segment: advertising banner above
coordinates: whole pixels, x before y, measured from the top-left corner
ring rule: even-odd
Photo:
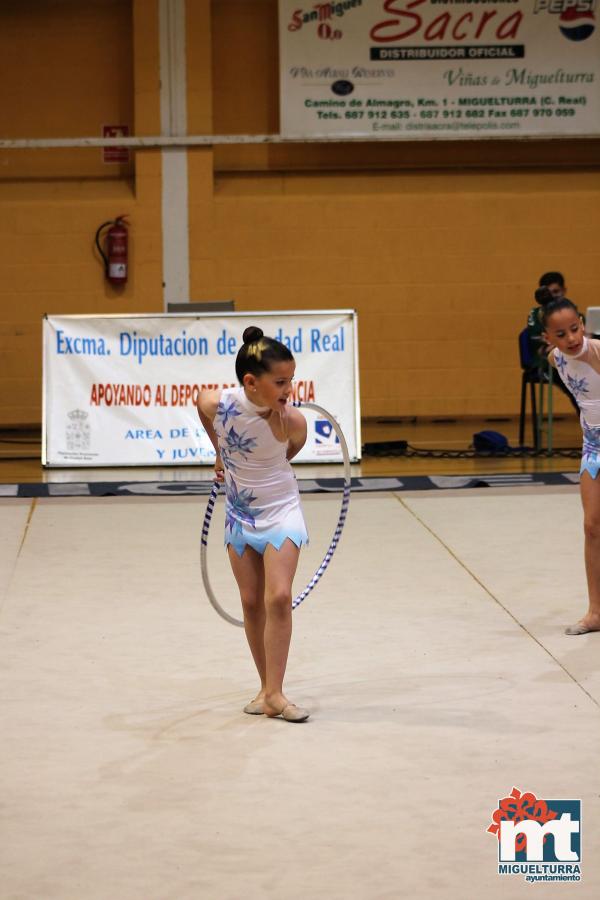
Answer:
[[[297,362],[294,400],[315,402],[336,417],[345,435],[351,459],[359,459],[361,449],[356,314],[346,309],[321,312],[251,313],[145,316],[47,316],[44,321],[44,354],[43,465],[65,467],[88,466],[174,465],[213,464],[215,452],[199,420],[196,407],[199,390],[236,386],[235,361],[244,328],[254,324],[289,347]],[[301,462],[342,462],[340,444],[329,422],[307,409],[308,440],[296,459]]]
[[[566,137],[600,134],[600,40],[595,28],[596,0],[342,0],[302,4],[296,0],[279,0],[280,100],[281,134],[286,137],[367,136],[377,139],[428,139]]]

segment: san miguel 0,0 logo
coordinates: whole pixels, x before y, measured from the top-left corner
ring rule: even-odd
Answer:
[[[497,809],[492,813],[492,822],[486,830],[498,837],[498,875],[522,875],[527,882],[571,881],[577,882],[581,880],[581,799],[541,800],[529,791],[524,793],[514,787],[510,795],[499,800]]]
[[[333,29],[329,23],[335,19],[340,18],[353,9],[362,6],[363,0],[336,0],[336,2],[319,2],[314,4],[310,10],[296,9],[292,14],[291,19],[287,27],[290,32],[299,31],[305,24],[317,23],[317,36],[322,39],[338,40],[343,36],[340,29]]]

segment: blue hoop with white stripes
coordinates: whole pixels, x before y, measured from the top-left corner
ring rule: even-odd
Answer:
[[[346,518],[350,500],[351,482],[351,475],[349,454],[346,441],[340,426],[333,416],[316,403],[295,401],[292,405],[298,408],[312,409],[328,421],[331,425],[340,443],[343,458],[344,474],[344,481],[341,506],[339,515],[332,539],[323,560],[304,589],[292,602],[292,609],[296,609],[306,598],[316,585],[326,570],[338,545]],[[212,589],[208,575],[207,552],[209,529],[215,505],[220,488],[220,483],[215,480],[208,501],[202,529],[200,552],[202,580],[210,603],[220,616],[231,624],[243,627],[243,621],[236,618],[228,613],[219,603]]]

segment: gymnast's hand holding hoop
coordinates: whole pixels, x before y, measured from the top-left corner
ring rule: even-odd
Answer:
[[[350,499],[351,477],[349,454],[346,441],[340,426],[333,416],[319,405],[311,402],[293,402],[293,406],[314,410],[330,423],[340,443],[343,459],[344,479],[340,512],[333,535],[325,556],[306,586],[292,602],[293,610],[300,605],[316,585],[326,570],[339,542],[347,514]],[[217,599],[210,583],[207,560],[207,546],[210,524],[221,483],[223,482],[223,470],[215,465],[216,476],[209,498],[203,523],[200,552],[202,579],[209,601],[220,616],[231,624],[243,627],[243,622],[226,612]]]
[[[220,455],[218,453],[217,455],[214,468],[215,470],[215,482],[218,486],[223,483],[225,479],[224,470],[224,466]]]

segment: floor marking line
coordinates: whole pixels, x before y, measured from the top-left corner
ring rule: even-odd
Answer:
[[[25,523],[21,539],[14,561],[12,571],[6,585],[6,587],[0,599],[0,613],[1,613],[13,583],[21,553],[24,546],[33,515],[37,505],[37,498],[33,498],[29,510],[26,522]]]
[[[402,498],[395,494],[396,498],[407,511],[426,530],[432,535],[437,542],[441,544],[448,553],[508,616],[553,660],[574,683],[596,706],[600,707],[598,700],[588,692],[585,688],[539,639],[534,636],[516,617],[471,570],[443,540],[435,531],[426,524],[415,511],[410,508]]]
[[[15,562],[18,561],[25,543],[28,532],[32,519],[34,513],[37,505],[37,498],[33,498],[29,511],[27,519],[24,528],[21,541],[19,547],[16,558]]]

